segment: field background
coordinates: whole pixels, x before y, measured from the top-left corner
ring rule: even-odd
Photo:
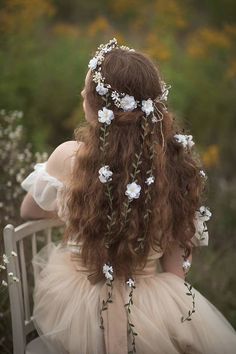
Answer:
[[[214,304],[218,307],[236,329],[236,259],[235,255],[236,243],[236,151],[235,147],[236,133],[236,2],[232,0],[118,0],[114,1],[102,0],[83,1],[79,0],[0,0],[0,66],[1,70],[0,91],[0,162],[3,169],[0,178],[0,230],[10,221],[16,225],[22,222],[19,217],[19,207],[23,194],[19,187],[21,181],[31,169],[35,162],[44,160],[57,145],[73,137],[73,130],[84,118],[81,102],[80,92],[83,86],[88,63],[98,44],[103,43],[114,37],[121,43],[145,52],[157,63],[165,81],[173,86],[169,96],[169,107],[177,117],[193,135],[208,178],[207,204],[214,215],[209,225],[210,240],[209,246],[197,250],[189,280]],[[11,353],[10,317],[8,308],[7,291],[0,294],[0,353]],[[0,241],[2,250],[2,235]]]

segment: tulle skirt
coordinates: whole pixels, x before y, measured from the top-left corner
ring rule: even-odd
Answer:
[[[114,279],[112,295],[113,300],[102,313],[104,324],[104,329],[100,329],[101,319],[101,303],[107,296],[109,289],[104,280],[92,285],[87,277],[89,273],[80,263],[72,260],[71,252],[58,245],[50,244],[36,255],[33,261],[36,273],[36,284],[34,294],[34,323],[49,352],[60,354],[125,354],[134,350],[133,337],[127,330],[127,309],[124,305],[129,301],[130,288],[120,279]],[[135,349],[138,354],[232,354],[236,353],[236,333],[230,324],[220,312],[203,296],[195,289],[187,290],[188,283],[184,284],[184,280],[171,273],[159,272],[153,268],[151,272],[144,272],[135,276],[136,286],[133,293],[133,303],[130,307],[131,311],[129,315],[135,332]],[[193,308],[194,300],[195,312],[190,316],[191,320],[187,320],[189,313]],[[194,298],[186,293],[195,294]],[[185,320],[181,321],[182,316]]]

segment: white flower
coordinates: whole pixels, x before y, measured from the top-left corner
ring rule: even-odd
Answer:
[[[105,278],[109,280],[113,280],[113,274],[112,276],[113,272],[113,267],[106,264],[104,264],[103,268],[103,272],[105,276]]]
[[[200,214],[200,216],[199,214],[200,218],[204,221],[206,221],[210,220],[210,219],[212,215],[212,214],[209,209],[210,208],[204,207],[206,206],[201,206],[199,210]]]
[[[178,134],[174,135],[175,140],[179,143],[183,145],[184,148],[190,148],[195,144],[192,139],[193,138],[192,135],[187,135]]]
[[[139,198],[141,189],[141,186],[137,184],[134,182],[132,183],[127,185],[127,188],[125,194],[126,196],[127,194],[128,198],[132,200],[134,197],[135,199]]]
[[[88,66],[91,70],[95,70],[97,66],[98,62],[98,60],[95,56],[94,58],[92,58],[89,62]]]
[[[108,165],[106,165],[102,167],[99,170],[99,180],[103,183],[105,183],[112,180],[112,178],[113,172],[110,170]]]
[[[154,183],[155,177],[153,176],[151,176],[147,178],[145,182],[148,186],[149,185],[153,183]]]
[[[113,111],[108,109],[105,107],[103,107],[103,109],[98,111],[98,121],[102,123],[107,123],[105,124],[110,125],[111,121],[114,119],[114,115]]]
[[[125,95],[122,99],[121,97],[120,103],[120,107],[125,111],[131,111],[135,109],[136,107],[137,109],[137,104],[133,96]]]
[[[142,100],[142,108],[141,108],[142,110],[147,116],[151,114],[150,113],[154,111],[153,101],[149,98],[148,100]]]
[[[99,83],[96,87],[96,90],[98,94],[102,96],[102,95],[106,95],[108,91],[108,90],[104,85],[103,83]]]
[[[17,257],[17,253],[13,251],[11,253],[12,256]]]
[[[163,81],[161,81],[161,85],[162,93],[160,97],[160,100],[167,101],[168,96],[169,92],[169,90],[171,87],[172,86],[168,85]]]
[[[7,268],[3,265],[0,265],[0,269],[5,270]]]
[[[153,123],[154,123],[158,122],[158,118],[157,120],[156,116],[153,115],[151,119]]]
[[[14,276],[13,277],[13,281],[18,282],[19,282],[19,278],[18,278]]]
[[[3,261],[6,265],[7,264],[9,263],[9,259],[7,255],[5,254],[3,254]]]
[[[13,277],[13,272],[10,272],[8,273],[9,277]]]
[[[182,267],[184,270],[188,270],[191,266],[191,263],[188,259],[183,262]]]
[[[135,283],[133,279],[129,278],[127,282],[126,280],[126,284],[130,287],[132,287],[130,288],[134,287]]]
[[[8,286],[7,282],[4,280],[3,279],[1,284],[6,287]]]
[[[93,81],[98,84],[102,82],[103,80],[102,76],[100,72],[96,71],[93,76]]]
[[[202,170],[200,170],[199,173],[202,178],[207,179],[206,173]]]

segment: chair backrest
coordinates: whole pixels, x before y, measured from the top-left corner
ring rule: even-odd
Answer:
[[[62,227],[64,224],[60,219],[44,219],[43,220],[31,221],[25,223],[15,228],[14,226],[9,224],[4,229],[4,242],[6,255],[11,255],[12,251],[17,253],[17,257],[12,256],[7,266],[7,273],[11,272],[21,281],[12,283],[12,277],[8,276],[10,305],[12,324],[12,330],[14,354],[24,354],[26,345],[26,336],[35,329],[32,319],[32,313],[30,303],[30,298],[33,295],[29,293],[28,274],[28,265],[25,258],[25,248],[24,241],[27,239],[31,245],[31,259],[38,251],[37,247],[39,234],[41,242],[45,245],[51,242],[52,230],[54,228]],[[28,247],[27,250],[29,252]]]

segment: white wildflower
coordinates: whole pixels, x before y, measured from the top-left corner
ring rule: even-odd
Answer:
[[[1,264],[0,265],[0,269],[5,270],[6,270],[6,266],[5,266]]]
[[[3,279],[1,284],[6,287],[8,286],[7,282],[4,280]]]
[[[103,272],[105,276],[105,278],[109,280],[113,280],[113,274],[112,276],[113,272],[113,267],[106,264],[104,264],[103,268]]]
[[[11,255],[15,257],[17,257],[17,253],[13,251],[11,251]]]
[[[141,108],[142,110],[147,116],[154,111],[153,101],[149,98],[148,100],[142,100],[142,108]]]
[[[148,186],[149,185],[153,183],[154,183],[155,177],[153,176],[151,176],[147,178],[145,182]]]
[[[127,282],[126,280],[126,284],[130,287],[131,287],[131,288],[135,286],[135,283],[133,279],[129,278]]]
[[[89,62],[88,66],[91,70],[95,70],[97,66],[98,62],[98,60],[95,56],[94,58],[92,58]]]
[[[126,190],[125,195],[127,195],[130,200],[131,198],[131,200],[135,198],[135,199],[139,198],[141,189],[141,186],[135,183],[135,182],[131,182],[133,183],[127,185],[127,189]]]
[[[112,180],[112,178],[113,172],[110,170],[108,165],[106,165],[102,167],[99,170],[99,180],[103,183],[105,183]]]
[[[12,277],[14,278],[12,278],[14,282],[19,282],[19,278],[15,276]]]
[[[7,264],[9,263],[9,259],[7,255],[5,254],[3,254],[3,261],[6,265]]]
[[[199,215],[202,220],[205,221],[209,221],[212,215],[212,214],[209,209],[210,208],[204,207],[206,206],[201,206],[199,210],[200,215]]]
[[[175,140],[179,143],[183,145],[184,148],[189,148],[189,149],[195,144],[192,139],[193,138],[192,135],[185,135],[181,134],[178,134],[174,135]]]
[[[107,123],[105,124],[110,125],[111,121],[114,119],[114,115],[113,111],[108,109],[105,107],[103,107],[103,109],[98,111],[98,121],[102,123]]]
[[[207,179],[206,173],[202,170],[200,170],[199,173],[202,178]]]
[[[122,99],[121,97],[120,103],[120,107],[125,111],[133,111],[136,107],[137,109],[137,104],[133,96],[127,95],[125,95]]]
[[[10,272],[8,273],[9,277],[13,277],[13,272]]]
[[[182,268],[187,271],[191,266],[191,263],[188,259],[184,261],[182,265]]]
[[[109,89],[105,87],[103,83],[100,83],[96,86],[96,90],[98,94],[102,96],[107,94],[108,90]]]

